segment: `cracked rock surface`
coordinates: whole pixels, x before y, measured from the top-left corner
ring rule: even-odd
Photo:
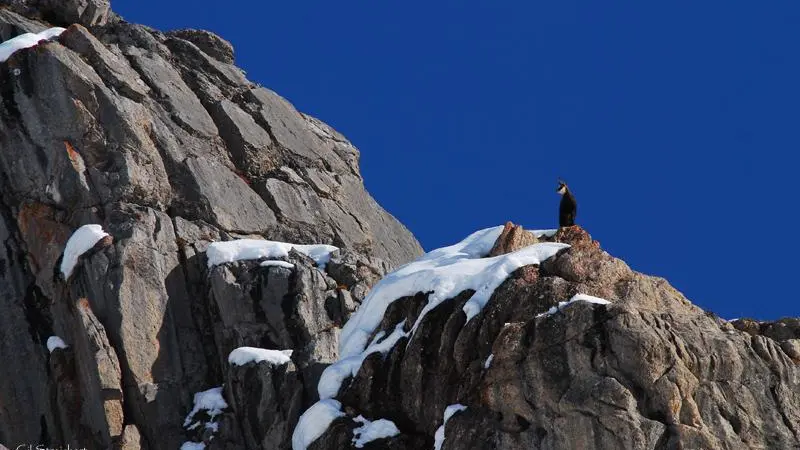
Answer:
[[[358,166],[359,152],[346,138],[319,120],[303,114],[276,93],[250,82],[233,62],[233,46],[213,33],[191,29],[165,33],[127,22],[112,12],[108,0],[1,0],[0,5],[0,40],[57,26],[68,28],[58,39],[16,52],[0,68],[0,353],[0,443],[10,448],[34,442],[53,447],[175,450],[188,440],[251,448],[284,448],[301,410],[316,399],[316,380],[326,365],[337,358],[338,330],[368,289],[385,272],[421,254],[422,249],[407,229],[377,204],[365,190]],[[301,254],[290,254],[294,268],[260,267],[258,261],[235,263],[208,269],[204,253],[210,242],[244,237],[335,245],[342,250],[334,263],[342,280],[334,279]],[[230,408],[219,420],[216,430],[186,430],[183,425],[196,393],[227,384]],[[111,235],[82,256],[68,281],[58,271],[66,242],[78,227],[98,223]],[[291,367],[230,368],[226,356],[238,346],[295,350]],[[45,342],[52,336],[60,336],[69,346],[49,353]]]
[[[0,358],[0,449],[36,443],[53,448],[176,450],[186,441],[206,444],[206,449],[287,449],[300,414],[317,400],[317,383],[325,368],[337,359],[341,328],[383,275],[423,253],[415,238],[366,192],[359,170],[359,152],[346,138],[318,119],[302,113],[275,92],[250,82],[234,64],[234,48],[220,36],[200,30],[159,31],[127,22],[112,12],[108,0],[0,0],[0,40],[57,26],[68,28],[59,38],[16,53],[0,66]],[[550,238],[573,245],[540,265],[520,267],[496,291],[482,312],[467,323],[462,308],[472,293],[465,291],[428,312],[411,340],[404,338],[388,353],[371,355],[337,395],[345,413],[309,448],[336,449],[352,447],[355,417],[393,420],[401,434],[365,444],[366,449],[431,449],[446,406],[458,403],[468,406],[447,421],[443,449],[755,449],[800,448],[800,323],[797,318],[765,323],[744,319],[728,323],[697,308],[663,279],[641,275],[604,251],[580,227],[570,227]],[[331,244],[341,248],[323,270],[305,255],[291,251],[283,266],[262,266],[258,259],[208,267],[205,252],[211,242],[258,237],[286,242]],[[68,280],[59,271],[64,246],[73,232],[84,224],[100,224],[109,235],[82,256]],[[393,303],[378,331],[390,331],[403,320],[412,325],[426,301],[426,292]],[[228,354],[239,346],[293,351],[290,362],[253,361],[240,366],[228,364]],[[221,387],[226,405],[219,412],[199,411],[195,417],[202,427],[183,426],[197,393]],[[504,254],[537,241],[529,232],[509,226],[492,254]],[[578,302],[550,316],[541,313],[579,293],[609,299],[609,306]],[[59,336],[68,347],[47,349],[51,336]]]
[[[410,340],[404,337],[387,355],[369,355],[356,376],[343,383],[337,397],[347,415],[334,421],[326,433],[308,448],[337,450],[351,440],[358,414],[370,420],[391,419],[402,433],[363,448],[432,448],[434,434],[448,405],[463,404],[467,409],[452,416],[446,425],[443,449],[755,449],[800,447],[800,362],[797,357],[798,319],[753,325],[751,321],[727,322],[695,306],[664,280],[634,272],[622,261],[607,254],[579,226],[561,230],[554,239],[573,245],[538,266],[524,266],[511,275],[496,291],[483,311],[467,324],[461,308],[472,293],[467,291],[429,311]],[[390,332],[402,320],[413,324],[426,300],[424,293],[391,304],[378,331]],[[580,292],[612,301],[608,306],[577,302],[549,316],[544,312]]]

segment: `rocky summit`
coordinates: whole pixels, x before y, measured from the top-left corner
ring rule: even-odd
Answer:
[[[609,254],[578,225],[554,231],[526,230],[514,224],[478,231],[460,243],[424,254],[416,239],[366,192],[359,169],[359,152],[345,137],[318,119],[299,112],[279,94],[249,81],[235,63],[234,47],[222,38],[202,30],[161,31],[129,23],[114,13],[108,0],[0,0],[0,150],[0,447],[175,450],[216,449],[785,449],[800,448],[800,319],[764,323],[745,319],[728,322],[696,307],[663,279],[637,273]]]

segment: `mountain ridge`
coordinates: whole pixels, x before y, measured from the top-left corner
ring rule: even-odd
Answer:
[[[800,319],[764,323],[722,320],[694,306],[665,280],[637,273],[604,251],[580,226],[534,234],[513,225],[483,231],[486,238],[478,247],[461,247],[461,254],[422,254],[420,243],[364,190],[358,150],[330,126],[298,111],[278,94],[247,80],[234,64],[234,47],[209,31],[179,30],[166,33],[126,22],[103,0],[0,0],[0,42],[23,33],[37,33],[57,25],[67,30],[53,40],[17,51],[0,65],[0,444],[70,446],[78,449],[290,449],[301,417],[332,419],[313,433],[296,441],[295,449],[800,448]],[[343,345],[350,342],[351,319],[370,304],[387,279],[409,276],[410,265],[445,255],[437,262],[440,268],[461,260],[477,271],[471,276],[485,276],[489,260],[514,262],[490,282],[445,286],[419,284],[425,291],[403,291],[376,315],[375,326],[363,327],[363,346]],[[336,385],[319,381],[342,368],[341,357],[361,354],[367,342],[379,349],[364,356],[354,371],[340,370]],[[103,227],[69,259],[64,249],[84,224]],[[533,259],[532,245],[559,245]],[[239,240],[235,250],[221,246]],[[298,244],[319,244],[313,251]]]

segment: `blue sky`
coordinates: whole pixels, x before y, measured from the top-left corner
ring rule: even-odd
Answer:
[[[246,6],[216,1],[114,0],[113,8],[128,20],[166,30],[191,27],[213,30],[236,45],[237,64],[246,70],[249,78],[277,91],[303,111],[319,117],[346,135],[362,152],[362,170],[368,190],[388,210],[410,228],[427,250],[458,241],[476,229],[513,221],[535,229],[557,225],[556,177],[567,179],[579,202],[578,221],[611,253],[626,260],[636,270],[665,277],[697,304],[727,318],[800,316],[800,296],[794,286],[800,248],[796,232],[800,132],[800,3],[788,1],[758,2],[529,2],[525,1],[285,2],[250,2]]]

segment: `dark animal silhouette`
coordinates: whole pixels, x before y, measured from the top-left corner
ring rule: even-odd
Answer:
[[[575,198],[564,181],[559,180],[559,186],[557,191],[562,197],[559,209],[559,227],[569,227],[575,225],[575,221],[577,213],[577,203]]]

